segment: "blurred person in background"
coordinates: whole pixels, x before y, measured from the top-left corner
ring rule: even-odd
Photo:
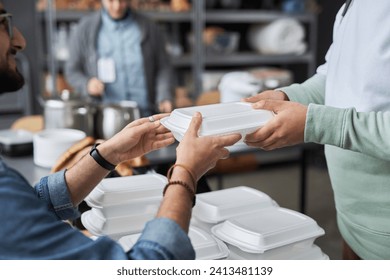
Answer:
[[[65,72],[66,79],[76,92],[106,103],[115,103],[125,100],[131,100],[137,102],[141,112],[141,116],[147,116],[156,112],[171,112],[173,108],[173,85],[172,70],[169,57],[165,50],[165,39],[162,32],[156,24],[144,16],[131,9],[131,0],[102,0],[102,9],[80,20],[69,41],[70,58],[66,61]]]
[[[93,240],[63,221],[79,217],[78,205],[109,172],[119,163],[173,143],[174,139],[171,133],[161,125],[159,120],[168,114],[160,114],[136,120],[114,136],[93,149],[71,168],[43,177],[33,188],[20,173],[10,167],[0,157],[0,259],[38,259],[42,260],[55,259],[195,259],[195,253],[187,234],[191,216],[191,211],[195,201],[196,181],[216,164],[217,160],[227,157],[230,153],[223,147],[232,145],[240,139],[241,135],[233,135],[217,137],[197,137],[202,121],[202,116],[196,112],[185,136],[177,149],[176,163],[163,193],[164,197],[155,218],[147,223],[138,241],[130,251],[125,252],[119,244],[113,240],[103,236]],[[17,52],[23,50],[26,44],[23,36],[18,29],[12,26],[12,15],[5,10],[3,5],[0,1],[0,93],[15,91],[23,87],[24,79],[17,69],[15,58]]]
[[[333,42],[328,51],[325,64],[319,67],[316,74],[302,84],[294,84],[288,87],[273,91],[266,91],[244,101],[254,102],[253,107],[259,109],[267,109],[275,112],[275,118],[262,128],[250,135],[245,138],[247,145],[269,150],[305,142],[313,142],[325,145],[325,153],[335,199],[338,227],[343,238],[343,259],[390,259],[390,78],[390,28],[378,28],[378,26],[390,26],[390,1],[386,0],[369,1],[355,0],[348,0],[338,13],[334,25]]]
[[[168,55],[165,50],[165,39],[157,25],[149,19],[141,15],[131,8],[132,0],[102,0],[102,9],[81,20],[76,29],[73,33],[69,42],[70,56],[65,68],[66,79],[76,91],[106,103],[115,103],[125,100],[136,101],[143,117],[147,116],[156,112],[171,112],[173,108],[173,84],[172,70]],[[211,191],[206,179],[202,177],[199,181],[197,189],[198,193]],[[157,173],[165,175],[170,166],[162,164],[155,167]]]

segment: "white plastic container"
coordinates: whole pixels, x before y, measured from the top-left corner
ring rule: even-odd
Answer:
[[[240,186],[231,188],[205,193],[197,195],[197,201],[196,205],[193,209],[193,216],[200,221],[208,223],[218,223],[231,218],[263,209],[273,207],[278,207],[277,203],[266,194],[253,188],[244,186]]]
[[[298,212],[292,210],[279,207],[273,207],[254,212],[241,216],[226,220],[225,222],[218,224],[212,228],[212,233],[218,238],[231,245],[233,245],[245,252],[259,254],[283,246],[300,242],[299,246],[311,246],[316,238],[324,234],[324,230],[311,218]]]
[[[200,112],[204,118],[200,129],[199,136],[218,135],[223,135],[239,133],[244,137],[238,142],[242,142],[246,134],[254,132],[261,127],[273,117],[273,112],[266,110],[256,110],[251,107],[251,103],[239,102],[232,102],[190,107],[175,109],[170,116],[162,119],[161,120],[162,125],[171,130],[176,140],[181,141],[190,124],[192,117],[195,112]]]
[[[247,253],[232,245],[227,244],[229,251],[230,251],[228,259],[231,260],[329,260],[329,257],[325,254],[322,251],[318,246],[314,244],[310,246],[299,246],[299,244],[288,245],[273,249],[260,254]]]
[[[108,218],[117,218],[125,216],[134,215],[142,215],[150,213],[156,213],[156,209],[158,209],[161,203],[162,199],[162,195],[154,196],[154,197],[129,200],[125,202],[120,204],[106,205],[102,207],[94,206],[92,209],[101,216]]]
[[[221,241],[217,239],[210,234],[206,232],[201,229],[191,226],[189,229],[189,237],[194,248],[196,255],[196,260],[211,260],[224,259],[228,257],[229,251],[226,245]],[[141,234],[136,234],[125,236],[119,239],[118,243],[122,246],[122,248],[126,251],[130,250],[138,240]]]
[[[58,158],[72,146],[86,137],[86,133],[80,130],[63,128],[65,129],[48,129],[41,131],[37,133],[33,136],[33,154],[34,163],[39,166],[47,168],[50,168],[57,162]]]
[[[162,197],[162,191],[167,182],[167,178],[159,174],[145,174],[140,175],[112,178],[103,179],[85,199],[86,203],[91,207],[100,208],[104,215],[111,216],[115,216],[120,215],[119,211],[126,211],[126,209],[122,209],[120,205],[129,205],[133,203],[139,205],[146,202],[145,206],[143,208],[147,207],[147,201],[150,200],[153,205],[156,200],[160,200]],[[130,210],[131,206],[129,206],[127,210]]]
[[[211,231],[212,227],[216,225],[218,223],[209,223],[201,221],[194,216],[192,215],[190,222],[190,226],[192,227],[196,227],[201,229],[207,232],[207,233],[211,234]]]
[[[85,228],[93,235],[100,236],[104,235],[111,236],[122,236],[141,232],[147,222],[155,217],[157,211],[157,207],[154,212],[136,215],[131,215],[118,217],[108,218],[101,216],[99,212],[93,208],[85,212],[81,216],[81,221]]]

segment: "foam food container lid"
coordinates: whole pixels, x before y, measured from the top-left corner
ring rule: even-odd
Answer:
[[[152,213],[147,213],[140,215],[131,215],[119,217],[111,218],[106,218],[102,216],[98,213],[92,209],[85,212],[81,215],[81,221],[85,228],[92,234],[97,236],[108,235],[108,236],[115,235],[126,235],[141,232],[147,222],[151,220],[155,217],[157,210]]]
[[[229,219],[222,223],[216,225],[211,229],[213,234],[218,238],[228,243],[237,247],[246,252],[253,253],[264,253],[265,251],[286,245],[307,240],[312,244],[316,238],[324,234],[324,230],[311,218],[296,211],[279,207],[265,209],[255,212]]]
[[[250,253],[242,251],[238,247],[228,244],[227,245],[230,252],[228,259],[235,260],[328,260],[329,258],[318,246],[314,244],[308,245],[295,243],[295,244],[280,247],[267,251],[263,253]]]
[[[239,102],[233,102],[229,103],[223,103],[174,109],[170,116],[161,119],[161,124],[170,130],[171,130],[176,140],[181,141],[181,140],[188,128],[192,118],[195,112],[200,112],[204,118],[200,129],[199,136],[218,135],[224,135],[228,134],[239,133],[243,136],[256,130],[261,127],[273,117],[273,112],[266,110],[256,110],[251,107],[251,103]]]
[[[162,194],[159,196],[154,196],[147,198],[133,200],[126,203],[102,206],[102,207],[98,206],[94,206],[92,209],[96,212],[98,212],[100,216],[107,218],[113,218],[131,215],[141,215],[149,213],[156,213],[156,209],[160,206],[162,198]]]
[[[7,129],[5,130],[0,130],[0,142],[8,145],[17,144],[32,143],[33,141],[33,136],[34,134],[29,131],[21,129],[11,130],[13,129]]]
[[[232,188],[205,193],[197,195],[197,202],[193,210],[193,216],[200,221],[208,223],[218,223],[233,217],[271,207],[278,207],[277,203],[266,194],[256,189],[244,186],[240,186]]]
[[[226,245],[221,241],[201,229],[191,226],[190,226],[188,234],[195,251],[197,260],[211,260],[224,259],[229,255],[229,251]],[[119,239],[118,243],[122,246],[122,248],[126,251],[130,250],[135,244],[141,235],[140,233],[136,234],[125,236]]]
[[[86,203],[92,207],[104,207],[110,205],[130,203],[128,202],[153,197],[162,197],[162,191],[167,182],[167,178],[159,174],[144,174],[140,175],[103,179],[85,199]]]

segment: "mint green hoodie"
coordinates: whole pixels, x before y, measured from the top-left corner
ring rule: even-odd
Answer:
[[[326,76],[318,74],[302,84],[295,84],[281,90],[287,94],[290,100],[308,105],[308,110],[306,122],[304,141],[324,144],[327,162],[335,199],[339,229],[344,239],[359,256],[364,259],[390,259],[390,112],[358,112],[353,108],[337,108],[323,105],[325,100]]]

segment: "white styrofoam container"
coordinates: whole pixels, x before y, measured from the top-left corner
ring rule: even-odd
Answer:
[[[209,223],[201,221],[194,216],[192,215],[190,222],[190,226],[193,226],[201,229],[211,234],[211,228],[217,224],[218,223]]]
[[[141,232],[147,222],[151,220],[155,217],[157,210],[153,213],[148,213],[136,215],[132,215],[110,218],[106,218],[100,215],[101,214],[93,209],[84,212],[81,216],[81,221],[85,228],[93,235],[100,236],[105,235],[110,236],[127,235]]]
[[[86,202],[90,207],[105,208],[109,206],[123,204],[127,204],[142,199],[153,197],[161,199],[163,189],[167,182],[167,178],[159,174],[144,174],[140,175],[130,176],[111,178],[103,179],[85,199]]]
[[[195,251],[197,260],[211,260],[224,259],[228,257],[229,251],[226,244],[214,237],[210,234],[196,227],[190,226],[188,234]],[[120,238],[118,242],[122,247],[126,251],[130,250],[135,244],[139,238],[141,234],[139,233],[126,236]]]
[[[237,247],[229,244],[226,245],[230,251],[228,259],[231,260],[328,260],[329,258],[317,245],[313,244],[308,246],[304,245],[303,247],[301,243],[295,243],[293,244],[279,247],[259,254],[249,253],[241,250]]]
[[[120,204],[106,205],[101,207],[97,205],[91,208],[100,216],[107,218],[115,218],[132,215],[143,215],[149,213],[156,213],[156,211],[159,207],[161,203],[162,199],[162,193],[161,195],[148,198],[141,198],[127,201]]]
[[[227,219],[253,212],[266,208],[273,207],[278,207],[277,203],[266,194],[253,188],[244,186],[238,186],[236,187],[200,194],[197,195],[197,201],[196,205],[193,209],[193,217],[202,222],[214,224],[219,223]]]
[[[277,207],[268,208],[255,212],[229,219],[222,223],[218,224],[212,228],[212,233],[218,238],[225,242],[235,246],[246,252],[253,253],[260,253],[293,243],[301,242],[301,245],[311,245],[316,238],[324,234],[324,230],[311,218],[303,214],[289,209]]]
[[[251,103],[239,102],[233,102],[229,103],[223,103],[174,109],[170,116],[161,119],[161,124],[170,130],[171,130],[176,140],[181,141],[190,124],[192,118],[195,112],[201,112],[203,119],[202,124],[199,132],[199,136],[218,135],[224,135],[238,133],[242,134],[242,139],[238,142],[242,142],[246,134],[254,132],[261,127],[274,116],[272,112],[267,110],[256,110],[252,108]]]

